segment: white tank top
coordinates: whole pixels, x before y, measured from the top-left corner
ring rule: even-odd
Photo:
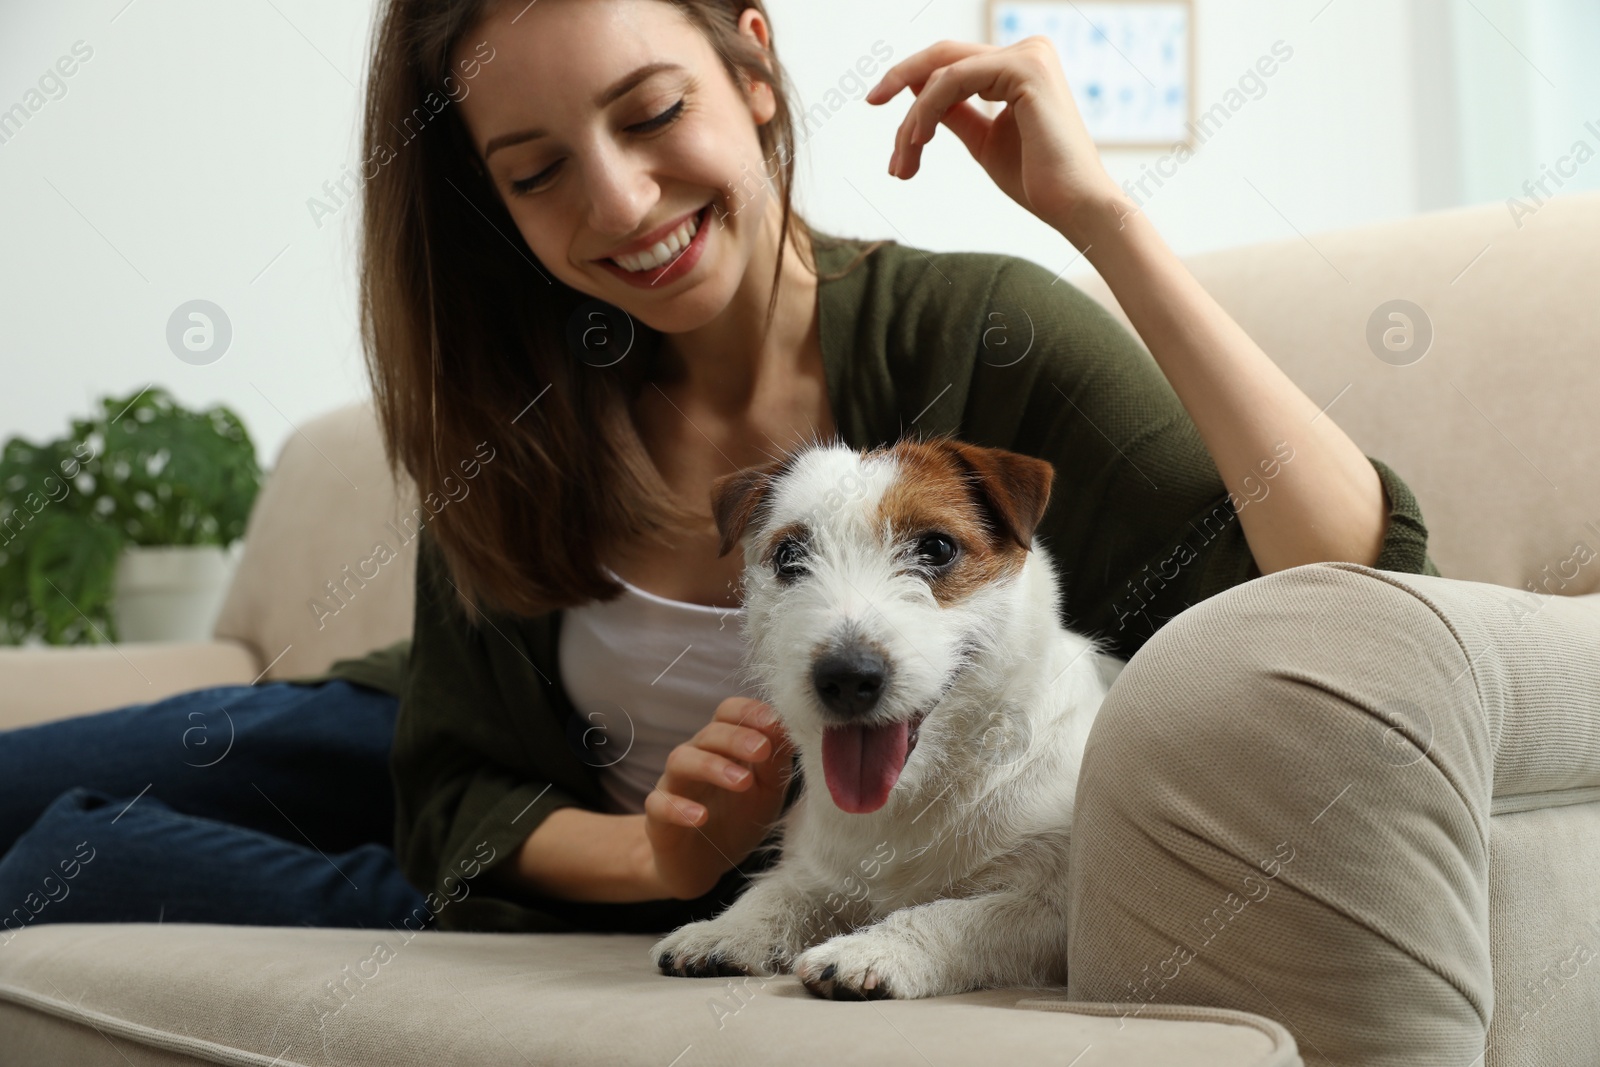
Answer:
[[[718,703],[731,696],[757,696],[753,689],[739,686],[738,672],[744,647],[741,632],[744,609],[712,607],[664,598],[633,586],[607,567],[607,574],[625,586],[625,592],[611,601],[596,601],[563,611],[558,644],[560,679],[589,734],[586,760],[596,768],[613,813],[643,813],[645,798],[663,774],[668,753],[711,721]]]

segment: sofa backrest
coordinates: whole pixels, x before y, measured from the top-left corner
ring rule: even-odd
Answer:
[[[1552,199],[1517,226],[1504,205],[1486,205],[1190,257],[1184,261],[1203,285],[1305,392],[1368,454],[1390,463],[1417,495],[1430,532],[1430,552],[1445,576],[1572,595],[1600,591],[1600,438],[1592,427],[1600,396],[1593,377],[1600,362],[1600,193]],[[283,448],[251,515],[246,544],[215,634],[251,645],[273,679],[315,673],[333,661],[390,643],[411,631],[418,508],[414,487],[390,482],[371,407],[358,403],[308,422]],[[1405,365],[1377,358],[1366,337],[1375,308],[1396,298],[1421,306],[1435,334],[1426,355]],[[1128,321],[1098,276],[1078,274],[1069,279]]]
[[[373,411],[364,403],[331,411],[304,424],[283,446],[252,510],[238,567],[213,632],[215,636],[240,641],[255,651],[270,680],[316,674],[336,659],[355,657],[411,634],[418,517],[415,488],[408,479],[398,492],[388,472]]]
[[[1506,205],[1495,203],[1189,257],[1184,260],[1196,278],[1276,363],[1369,455],[1388,462],[1416,494],[1429,532],[1430,553],[1444,576],[1569,595],[1600,591],[1600,442],[1595,426],[1600,398],[1600,192],[1556,197],[1515,220]],[[1403,366],[1378,358],[1368,341],[1369,321],[1380,306],[1396,298],[1412,301],[1432,320],[1433,344],[1420,359]],[[1067,277],[1128,322],[1103,282],[1092,275]],[[1391,357],[1402,362],[1419,349]]]

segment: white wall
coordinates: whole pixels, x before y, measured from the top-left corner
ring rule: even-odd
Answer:
[[[366,392],[356,335],[352,208],[318,230],[304,203],[357,157],[358,108],[369,13],[367,4],[288,0],[99,0],[80,4],[12,3],[0,4],[0,110],[16,102],[78,40],[92,49],[59,99],[49,100],[0,150],[0,204],[4,204],[4,254],[0,261],[0,362],[0,437],[58,435],[102,393],[129,393],[154,380],[191,405],[225,402],[242,414],[266,463],[297,423]],[[231,348],[215,363],[198,367],[178,361],[166,344],[166,323],[175,307],[197,297],[220,304],[233,324]]]
[[[1595,62],[1600,39],[1600,4],[1592,0],[1477,0],[1454,14],[1453,42],[1461,72],[1458,106],[1462,115],[1462,197],[1470,202],[1518,197],[1527,205],[1537,206],[1523,185],[1547,177],[1544,189],[1561,193],[1600,188],[1600,67]],[[1596,156],[1583,166],[1568,157],[1580,139]]]
[[[227,403],[244,415],[266,463],[300,422],[367,393],[355,329],[354,205],[318,228],[305,203],[355,162],[370,4],[311,0],[87,0],[83,4],[0,4],[0,111],[16,103],[80,40],[94,53],[0,150],[4,258],[0,260],[0,437],[56,435],[97,396],[159,381],[188,404]],[[1600,40],[1600,6],[1580,0],[1197,0],[1197,104],[1209,109],[1279,40],[1293,50],[1256,99],[1247,97],[1144,206],[1179,254],[1406,216],[1420,211],[1516,195],[1600,119],[1600,73],[1591,59]],[[923,171],[907,184],[885,170],[907,95],[879,108],[864,104],[849,72],[880,38],[899,60],[942,38],[984,40],[983,0],[770,0],[780,53],[808,107],[836,88],[844,105],[814,130],[801,155],[800,203],[823,228],[933,248],[1011,252],[1075,274],[1087,268],[1063,239],[1000,193],[947,129],[925,148]],[[209,366],[178,361],[164,334],[174,308],[200,297],[223,307],[235,331],[229,352]],[[1118,180],[1137,180],[1163,152],[1107,151],[1106,166]],[[1569,180],[1562,191],[1600,187],[1600,159]]]

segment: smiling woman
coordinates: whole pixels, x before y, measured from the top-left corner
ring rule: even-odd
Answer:
[[[445,472],[435,461],[496,432],[505,437],[503,476],[430,531],[462,596],[525,614],[622,592],[604,569],[702,601],[724,599],[735,573],[715,556],[715,531],[703,489],[716,473],[756,462],[810,434],[831,431],[814,329],[816,285],[810,230],[791,209],[793,138],[786,83],[761,5],[651,0],[580,2],[415,4],[401,0],[389,7],[374,64],[365,135],[375,141],[477,41],[487,40],[497,54],[426,152],[397,160],[365,188],[364,328],[377,405],[390,455],[427,492]],[[570,351],[566,326],[592,298],[625,312],[640,334],[637,354],[598,374]],[[770,158],[784,160],[759,203],[731,211],[733,193]],[[701,567],[660,582],[661,561],[684,547],[695,542]],[[700,430],[690,453],[679,448],[686,419]]]

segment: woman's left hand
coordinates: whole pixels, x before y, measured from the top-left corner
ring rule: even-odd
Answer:
[[[916,53],[890,68],[864,99],[873,104],[886,103],[907,86],[918,96],[898,130],[889,173],[908,179],[919,170],[921,151],[941,123],[951,128],[994,181],[1011,198],[1070,238],[1074,213],[1084,206],[1127,199],[1105,170],[1071,95],[1058,55],[1048,38],[1037,34],[1005,47],[973,42],[942,41]],[[971,95],[1006,104],[992,120],[966,100]]]

